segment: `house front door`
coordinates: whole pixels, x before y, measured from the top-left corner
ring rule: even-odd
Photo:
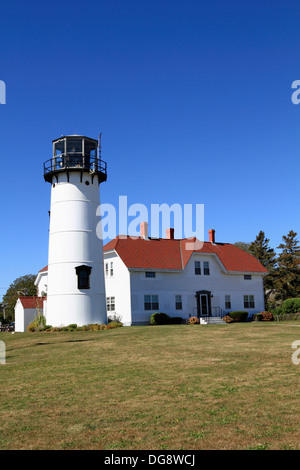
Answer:
[[[207,316],[208,314],[208,298],[207,294],[201,294],[200,297],[201,312],[201,316]]]
[[[200,291],[196,293],[197,305],[197,315],[198,317],[205,316],[210,316],[211,314],[211,307],[210,292],[206,291]]]

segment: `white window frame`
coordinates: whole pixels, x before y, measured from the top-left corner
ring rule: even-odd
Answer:
[[[210,275],[210,268],[209,261],[203,261],[203,275]]]
[[[175,309],[178,310],[182,310],[182,296],[181,294],[177,294],[176,296],[175,294]],[[180,298],[180,300],[177,299]]]
[[[155,279],[156,277],[156,272],[152,271],[145,271],[145,278],[150,279]]]
[[[145,294],[144,297],[144,310],[147,311],[154,311],[154,310],[158,311],[159,309],[159,296],[156,294]],[[150,308],[146,308],[146,304],[150,304]],[[154,298],[156,299],[158,300],[154,300]],[[147,296],[147,301],[146,299]],[[157,307],[156,305],[157,303]]]
[[[110,312],[115,312],[115,297],[113,296],[109,297],[106,297],[106,303],[107,311]]]
[[[195,260],[194,263],[194,274],[197,275],[201,275],[201,261],[197,260]],[[196,270],[199,270],[199,272],[196,272]]]
[[[255,298],[253,294],[247,294],[243,296],[244,304],[244,308],[251,309],[255,308]],[[252,297],[252,301],[251,299]]]
[[[225,294],[225,308],[226,310],[231,309],[231,297],[228,293],[226,296]],[[229,303],[229,307],[228,305]]]

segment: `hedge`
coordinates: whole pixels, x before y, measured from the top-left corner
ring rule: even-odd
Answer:
[[[285,313],[296,313],[300,312],[300,298],[291,298],[286,300],[285,300],[282,305],[281,308],[284,314]]]
[[[300,298],[289,298],[291,299],[287,299],[281,304],[283,305],[279,306],[272,310],[273,315],[276,320],[280,320],[297,319],[298,316],[299,318],[300,312]]]
[[[247,320],[248,316],[248,312],[244,311],[232,311],[234,312],[229,312],[228,315],[233,321],[238,322],[244,322]]]
[[[183,320],[181,317],[171,317],[168,315],[162,312],[152,313],[150,320],[150,324],[152,325],[156,325],[175,324],[181,324]]]

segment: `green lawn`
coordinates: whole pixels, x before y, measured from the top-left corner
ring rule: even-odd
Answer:
[[[299,416],[299,386],[300,366],[292,363],[292,342],[300,339],[300,322],[254,322],[242,324],[208,325],[184,325],[128,327],[102,331],[21,333],[0,333],[0,340],[5,342],[7,351],[6,364],[0,366],[1,403],[0,408],[0,449],[144,449],[148,450],[243,449],[300,449]]]

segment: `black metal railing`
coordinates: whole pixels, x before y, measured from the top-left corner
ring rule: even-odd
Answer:
[[[93,174],[96,174],[100,177],[101,181],[106,181],[107,175],[107,163],[101,159],[91,156],[84,156],[80,154],[67,155],[61,154],[63,155],[56,156],[48,160],[44,164],[44,177],[46,181],[50,180],[53,174],[56,174],[60,172],[74,170],[88,171]]]
[[[212,307],[212,316],[215,317],[219,317],[221,318],[226,315],[226,314],[221,307]]]
[[[224,318],[222,317],[226,316],[226,312],[220,307],[212,307],[211,310],[211,314],[210,316],[208,311],[207,314],[200,313],[199,317],[203,318],[214,317]],[[193,309],[193,314],[194,316],[198,316],[199,313],[198,308],[195,306]]]

